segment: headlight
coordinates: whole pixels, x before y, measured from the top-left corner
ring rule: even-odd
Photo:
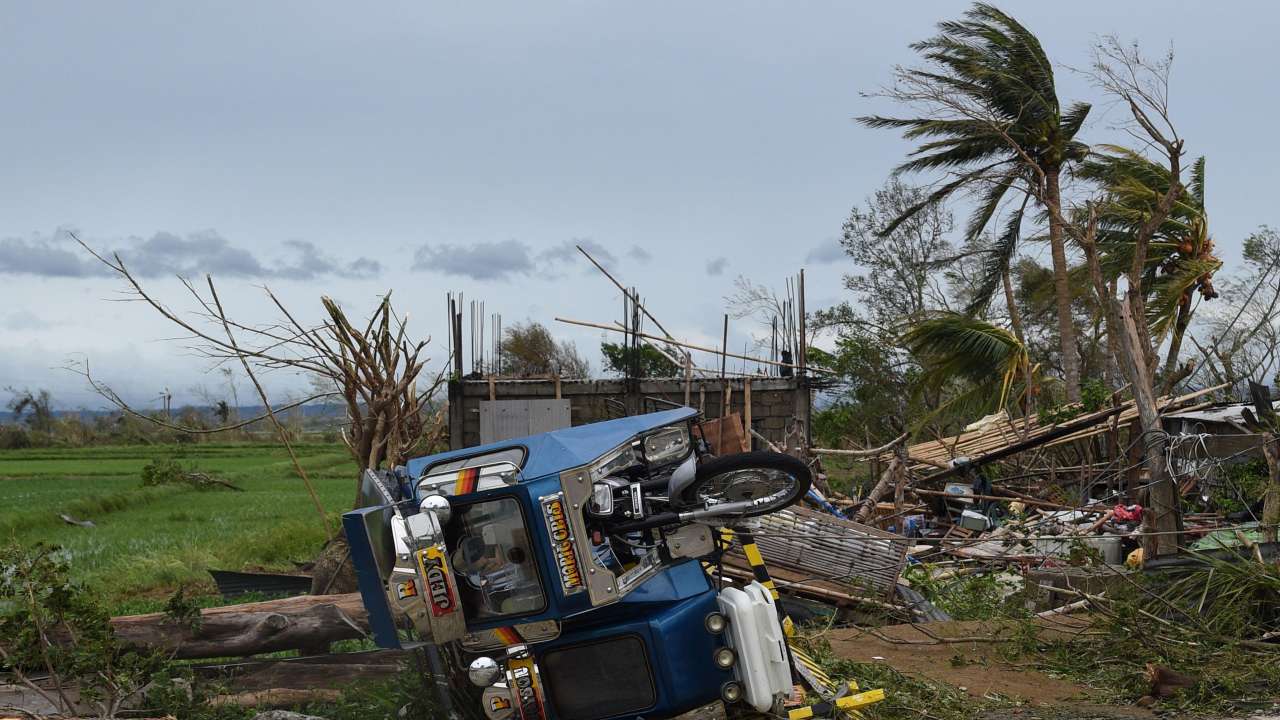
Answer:
[[[727,618],[723,615],[717,612],[712,612],[705,617],[704,624],[707,631],[713,634],[718,634],[724,631],[727,625]]]
[[[644,437],[643,444],[645,458],[650,463],[661,463],[680,458],[687,454],[690,446],[690,439],[687,425],[681,425],[665,428]]]
[[[593,467],[591,472],[594,480],[600,480],[612,474],[620,472],[637,464],[638,461],[632,445],[628,444],[602,457]]]
[[[730,681],[722,684],[720,692],[722,700],[727,703],[735,703],[741,699],[743,694],[743,689],[740,683],[734,681]]]
[[[608,516],[612,514],[614,509],[613,490],[612,486],[606,483],[595,483],[593,487],[593,492],[589,507],[591,514],[599,516]]]

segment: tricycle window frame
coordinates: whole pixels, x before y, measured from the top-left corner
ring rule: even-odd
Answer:
[[[490,450],[469,455],[442,460],[425,467],[417,474],[420,478],[437,473],[461,470],[483,464],[502,462],[511,462],[522,471],[529,456],[528,448],[524,445],[517,444],[502,448]],[[504,455],[513,451],[519,452],[518,461]]]
[[[537,608],[507,613],[489,614],[482,616],[477,612],[474,603],[466,600],[470,593],[484,591],[474,590],[463,591],[463,585],[470,586],[461,568],[452,566],[452,557],[460,545],[461,539],[455,528],[449,528],[446,537],[451,535],[458,538],[452,547],[446,546],[451,560],[451,568],[459,585],[459,595],[470,624],[484,625],[509,623],[513,618],[530,617],[545,613],[550,606],[551,600],[545,576],[539,560],[540,553],[531,528],[528,511],[518,495],[505,493],[480,497],[453,506],[453,518],[447,527],[460,520],[471,507],[488,503],[510,502],[514,504],[519,515],[527,546],[521,549],[528,554],[528,564],[532,567],[540,597],[540,604]]]

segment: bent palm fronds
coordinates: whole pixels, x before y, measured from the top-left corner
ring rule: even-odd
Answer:
[[[996,398],[993,409],[1005,406],[1016,381],[1027,374],[1029,363],[1028,349],[1012,332],[981,320],[957,313],[943,313],[917,324],[902,335],[901,342],[923,367],[921,386],[937,389],[954,380],[972,386],[964,395],[971,393],[976,397]]]

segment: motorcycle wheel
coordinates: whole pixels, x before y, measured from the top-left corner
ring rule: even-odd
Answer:
[[[694,482],[684,494],[687,501],[694,504],[714,503],[765,499],[755,510],[735,515],[739,517],[752,517],[772,513],[794,504],[809,491],[812,478],[808,467],[800,460],[792,456],[776,452],[758,451],[718,457],[698,466]]]

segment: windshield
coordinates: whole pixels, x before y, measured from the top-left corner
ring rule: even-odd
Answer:
[[[449,539],[451,565],[456,575],[463,608],[468,619],[481,620],[539,612],[546,606],[528,533],[518,502],[513,497],[456,506],[445,534]]]

